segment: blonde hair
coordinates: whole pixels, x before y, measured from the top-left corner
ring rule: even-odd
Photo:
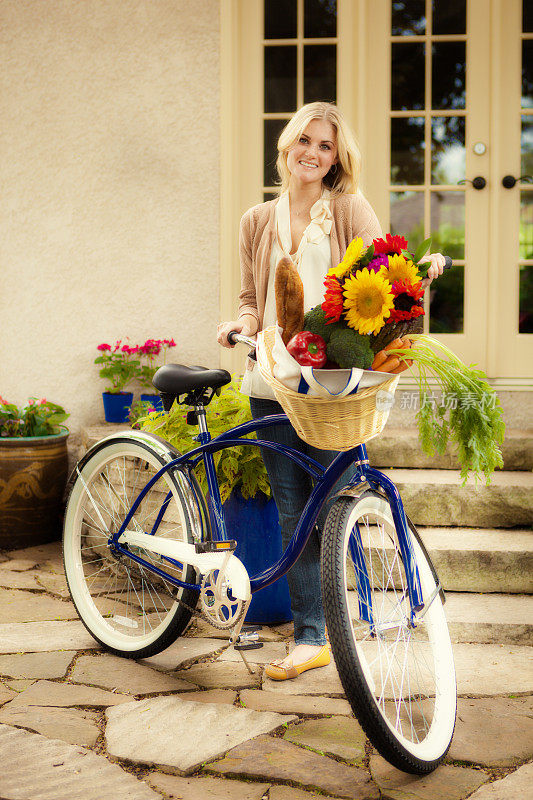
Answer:
[[[332,124],[336,131],[337,137],[337,155],[338,159],[336,173],[328,172],[323,181],[334,197],[346,193],[353,193],[357,191],[361,165],[361,154],[355,137],[337,107],[333,104],[325,102],[314,102],[302,106],[292,117],[282,131],[279,137],[277,146],[278,152],[276,167],[280,179],[279,188],[280,193],[288,189],[291,174],[287,164],[287,156],[289,151],[296,143],[309,123],[315,119],[323,119]]]

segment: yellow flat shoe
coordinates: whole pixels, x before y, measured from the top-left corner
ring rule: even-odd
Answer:
[[[286,666],[282,666],[282,661],[288,659],[277,660],[272,662],[265,667],[265,674],[274,680],[284,680],[296,678],[299,675],[307,670],[328,665],[330,662],[331,658],[329,645],[325,644],[315,656],[297,665],[291,663]]]

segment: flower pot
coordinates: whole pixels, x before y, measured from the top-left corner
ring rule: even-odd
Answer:
[[[156,411],[162,411],[163,407],[161,397],[157,394],[141,394],[140,398],[142,402],[150,402],[153,407]]]
[[[129,412],[133,401],[133,392],[127,392],[113,393],[105,392],[102,394],[104,407],[105,421],[115,423],[124,423],[128,421]]]
[[[267,499],[262,492],[249,499],[244,499],[237,487],[224,504],[224,511],[228,536],[237,541],[236,555],[244,564],[250,576],[254,576],[279,559],[282,553],[281,533],[276,505],[273,498]],[[279,624],[290,621],[292,617],[287,579],[284,577],[267,587],[254,594],[246,618],[246,623],[259,624]]]
[[[63,499],[68,470],[67,439],[68,431],[56,435],[37,437],[0,437],[0,548],[6,550],[49,542],[60,539],[63,509]]]

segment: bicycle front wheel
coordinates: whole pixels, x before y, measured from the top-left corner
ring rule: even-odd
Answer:
[[[456,711],[456,683],[451,642],[435,575],[415,530],[411,525],[411,537],[426,607],[412,621],[405,568],[399,546],[397,533],[388,501],[376,492],[368,491],[357,498],[341,497],[336,500],[328,515],[322,542],[322,580],[325,616],[337,669],[348,700],[367,736],[384,758],[401,770],[416,774],[425,774],[436,768],[448,751],[454,730]]]
[[[151,478],[176,454],[159,445],[152,447],[148,437],[140,435],[138,439],[124,437],[109,440],[99,445],[78,465],[76,478],[72,486],[65,514],[63,544],[65,573],[74,604],[84,625],[96,640],[116,654],[134,658],[151,656],[166,648],[185,630],[192,613],[177,602],[181,599],[194,608],[198,598],[198,592],[177,587],[127,556],[114,554],[108,544],[109,536],[120,528],[135,499]],[[197,507],[185,479],[178,473],[165,472],[149,490],[129,523],[129,529],[149,534],[159,518],[156,536],[191,542],[201,523]],[[132,552],[171,576],[187,582],[195,582],[195,572],[191,566],[177,564],[142,547],[129,547]]]

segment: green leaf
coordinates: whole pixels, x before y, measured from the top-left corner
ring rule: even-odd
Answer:
[[[432,242],[431,236],[422,242],[417,248],[414,255],[414,261],[416,265],[420,260],[429,250],[431,246],[431,240]]]

